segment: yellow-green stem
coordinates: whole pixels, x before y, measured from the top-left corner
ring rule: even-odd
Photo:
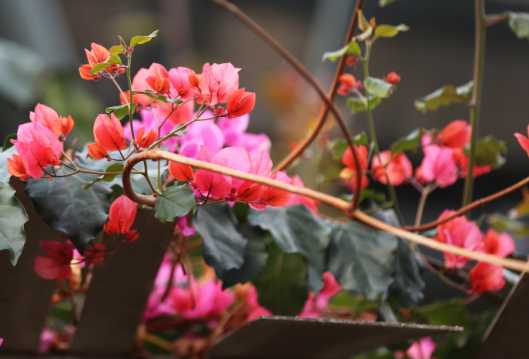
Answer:
[[[484,0],[475,0],[475,41],[474,58],[473,81],[473,93],[469,105],[470,109],[469,112],[471,131],[471,140],[467,172],[465,180],[463,199],[463,207],[472,201],[473,195],[473,182],[474,180],[473,169],[476,162],[476,150],[478,139],[479,120],[482,92],[482,86],[484,67],[487,25],[484,4]]]

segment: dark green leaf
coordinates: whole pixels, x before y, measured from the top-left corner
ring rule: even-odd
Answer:
[[[402,240],[399,240],[395,261],[395,273],[394,282],[391,288],[409,304],[416,303],[422,300],[425,283],[420,273],[419,264],[413,251],[412,252],[408,243]]]
[[[263,211],[251,211],[248,217],[248,222],[252,225],[257,226],[268,231],[272,234],[274,240],[283,251],[287,253],[298,253],[304,256],[307,260],[309,265],[308,272],[309,287],[316,292],[320,290],[323,284],[322,277],[325,267],[324,263],[325,249],[327,248],[330,238],[330,226],[320,219],[316,217],[303,205],[280,208],[269,208]]]
[[[306,282],[307,270],[305,260],[300,254],[294,254],[284,253],[275,243],[270,244],[268,260],[265,268],[259,277],[253,281],[259,294],[259,300],[260,304],[269,309],[275,314],[282,315],[296,315],[301,311],[308,295],[308,290]]]
[[[375,32],[375,37],[382,38],[390,38],[394,37],[401,32],[409,31],[409,27],[407,25],[401,24],[396,26],[381,24],[376,27]]]
[[[10,259],[12,264],[15,266],[22,252],[25,242],[24,224],[27,222],[28,218],[26,213],[15,197],[15,192],[8,183],[0,182],[0,251],[7,250],[10,252]]]
[[[386,196],[384,192],[379,192],[369,188],[362,190],[362,191],[360,195],[360,202],[361,202],[368,199],[380,204],[384,203],[387,201]]]
[[[353,138],[353,143],[356,145],[365,145],[367,146],[369,142],[367,134],[364,132],[362,132],[358,134]]]
[[[142,45],[148,43],[158,35],[159,30],[154,30],[153,32],[148,35],[137,35],[132,37],[129,44],[130,47],[134,47],[138,45]]]
[[[45,222],[53,228],[63,233],[71,239],[79,250],[83,250],[89,242],[97,236],[107,219],[107,211],[109,204],[110,189],[97,183],[88,189],[84,188],[87,182],[84,176],[77,175],[66,177],[49,179],[29,180],[26,187],[27,193],[34,203],[37,210]]]
[[[509,21],[509,25],[511,29],[516,35],[519,39],[529,39],[529,13],[521,13],[509,12],[508,15]]]
[[[174,221],[178,217],[186,216],[196,205],[195,195],[188,184],[173,184],[165,189],[156,199],[155,210],[155,217],[162,222],[170,222]]]
[[[248,240],[238,231],[238,222],[228,205],[224,204],[209,204],[198,209],[196,218],[194,219],[193,223],[198,233],[202,236],[204,243],[204,257],[207,263],[215,269],[216,273],[221,275],[226,272],[233,269],[239,269],[244,263],[245,252]]]
[[[390,148],[393,153],[396,153],[412,151],[414,152],[421,146],[422,129],[416,129],[406,136],[400,139],[393,143]]]
[[[117,162],[108,166],[105,170],[105,174],[102,176],[102,180],[107,182],[111,182],[112,181],[123,172],[124,166],[122,163]]]
[[[415,106],[417,110],[424,113],[434,111],[440,107],[455,104],[467,103],[472,94],[473,88],[473,82],[471,81],[458,87],[451,85],[447,85],[415,101]]]
[[[382,79],[370,77],[364,80],[364,85],[367,92],[371,95],[375,97],[382,98],[386,98],[390,96],[392,92],[394,87],[389,83]]]
[[[129,104],[123,104],[121,105],[111,106],[106,108],[105,111],[107,114],[111,114],[112,112],[117,118],[122,119],[129,114]],[[135,109],[133,104],[132,109],[132,113],[134,113]]]
[[[397,246],[397,241],[395,237],[387,233],[375,230],[357,222],[352,221],[345,223],[335,224],[332,233],[328,253],[328,268],[335,276],[344,289],[359,293],[371,299],[386,295],[389,287],[393,283],[394,257]]]
[[[344,153],[347,148],[347,143],[344,139],[340,138],[340,139],[335,140],[330,143],[330,149],[332,156],[334,160],[341,160],[342,157]]]
[[[501,166],[505,163],[505,157],[504,157],[507,152],[507,147],[504,141],[499,140],[491,136],[487,136],[478,140],[476,148],[476,165],[480,166],[484,166],[489,165],[493,168],[497,168]]]
[[[217,273],[217,275],[222,282],[224,287],[229,287],[235,284],[250,281],[256,278],[262,271],[266,264],[268,256],[266,245],[267,234],[259,229],[244,225],[245,226],[238,226],[241,233],[248,241],[244,252],[243,263],[241,267],[236,269],[232,269],[224,272]]]
[[[335,51],[329,52],[325,52],[323,56],[322,61],[329,60],[333,62],[337,61],[339,59],[343,56],[349,54],[351,54],[357,57],[361,55],[361,51],[360,47],[354,38],[351,42],[340,49]]]

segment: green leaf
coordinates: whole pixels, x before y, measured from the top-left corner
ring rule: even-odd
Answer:
[[[357,57],[361,56],[361,49],[357,42],[353,39],[350,43],[339,49],[335,51],[330,52],[326,52],[323,54],[322,61],[324,61],[328,60],[334,62],[336,61],[345,55],[351,54]]]
[[[224,287],[230,287],[235,284],[247,282],[256,278],[263,270],[267,262],[268,254],[266,246],[268,237],[267,233],[248,225],[244,225],[237,228],[243,236],[248,239],[247,242],[243,257],[243,263],[240,268],[227,270],[216,274],[222,282]]]
[[[469,315],[466,306],[462,300],[453,300],[446,302],[440,302],[417,308],[415,312],[421,317],[426,320],[428,324],[435,325],[459,325],[467,328],[469,321]]]
[[[467,103],[472,95],[473,87],[473,82],[471,81],[457,87],[451,85],[447,85],[415,101],[415,106],[417,110],[423,113],[434,111],[443,106],[447,106],[457,104]]]
[[[364,80],[364,85],[367,92],[371,95],[375,97],[381,98],[385,98],[389,97],[392,93],[394,86],[382,79],[370,77]]]
[[[387,233],[378,231],[357,222],[352,221],[345,223],[335,224],[332,233],[328,253],[328,270],[332,272],[344,289],[364,295],[369,299],[373,299],[386,295],[389,287],[393,283],[394,258],[397,247],[397,241],[395,237]]]
[[[123,104],[121,105],[117,105],[108,107],[105,109],[105,113],[109,114],[113,113],[115,116],[121,120],[129,114],[129,104]],[[136,112],[135,111],[134,105],[132,105],[132,113]]]
[[[97,236],[107,219],[107,211],[109,204],[110,189],[97,183],[88,189],[84,188],[87,182],[87,178],[93,179],[93,176],[83,176],[78,175],[51,179],[29,180],[26,186],[26,190],[29,196],[33,200],[36,209],[46,223],[55,229],[63,233],[71,239],[79,250],[83,250],[89,242]]]
[[[16,151],[14,147],[11,147],[7,149],[0,152],[0,183],[6,184],[10,181],[11,175],[8,170],[7,163],[8,159],[12,157],[12,156]]]
[[[112,53],[109,58],[106,62],[93,65],[91,71],[92,74],[97,74],[102,71],[104,70],[111,65],[120,64],[122,63],[120,56]]]
[[[294,206],[279,208],[269,208],[263,211],[250,211],[248,217],[248,221],[251,225],[259,227],[270,232],[274,240],[281,249],[283,251],[287,253],[298,253],[304,256],[308,262],[309,266],[308,271],[308,278],[310,289],[316,292],[320,290],[323,284],[322,279],[322,275],[325,270],[325,250],[329,244],[331,228],[327,223],[316,217],[303,205]]]
[[[346,104],[351,110],[354,113],[364,112],[368,110],[374,110],[381,102],[381,97],[369,96],[368,98],[364,97],[350,97],[346,100]]]
[[[396,153],[412,151],[414,152],[420,147],[422,134],[423,133],[422,129],[415,129],[409,134],[393,143],[390,148],[393,153]]]
[[[156,199],[155,208],[155,217],[162,222],[170,222],[174,221],[178,217],[186,216],[196,205],[195,195],[188,184],[173,184],[165,189]]]
[[[122,45],[114,45],[110,47],[109,51],[111,54],[112,55],[119,55],[124,53],[125,51],[125,47]]]
[[[24,225],[27,221],[28,217],[25,211],[15,197],[15,189],[14,191],[8,183],[0,183],[0,251],[7,250],[10,252],[10,258],[12,265],[16,265],[24,247],[25,241]]]
[[[134,47],[138,45],[142,45],[147,43],[149,42],[156,37],[157,37],[159,30],[154,30],[153,32],[148,35],[137,35],[132,37],[129,44],[130,47]]]
[[[347,143],[344,139],[340,138],[335,140],[330,143],[330,149],[332,156],[334,160],[341,160],[342,157],[344,153],[347,148]]]
[[[405,32],[409,30],[408,26],[404,24],[400,24],[396,26],[381,24],[376,27],[375,32],[375,37],[380,38],[390,38],[394,37],[401,32]]]
[[[511,29],[516,35],[519,39],[529,39],[529,13],[523,13],[509,12],[508,15],[509,21],[509,25]]]
[[[395,2],[397,0],[379,0],[379,5],[380,7],[384,7],[389,5]]]
[[[501,214],[496,213],[489,216],[487,220],[488,225],[493,229],[499,232],[507,232],[512,235],[520,239],[522,239],[529,236],[529,226],[522,221],[515,219],[509,217]]]
[[[308,295],[308,290],[306,282],[307,270],[305,260],[301,254],[284,253],[276,244],[272,243],[269,249],[268,260],[265,268],[259,277],[253,281],[259,294],[259,300],[260,304],[269,309],[275,314],[282,315],[296,315],[301,311]]]
[[[118,176],[123,172],[124,166],[122,163],[113,163],[106,168],[105,173],[102,177],[102,181],[110,182],[114,180],[116,176]]]
[[[226,272],[234,269],[238,269],[242,267],[244,263],[245,252],[248,240],[238,230],[239,223],[229,206],[226,204],[211,204],[199,207],[193,223],[198,233],[202,236],[204,243],[204,258],[208,265],[212,266],[220,277]]]
[[[365,200],[371,200],[377,203],[382,204],[387,202],[386,196],[384,192],[380,192],[376,191],[373,189],[368,188],[363,190],[362,191],[360,195],[360,203]]]
[[[507,147],[504,141],[499,140],[491,136],[487,136],[478,140],[476,147],[476,165],[480,166],[484,166],[489,165],[493,168],[497,168],[501,166],[505,163],[505,156],[507,152]]]

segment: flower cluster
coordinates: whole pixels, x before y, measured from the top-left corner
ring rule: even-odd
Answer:
[[[437,230],[436,240],[445,243],[472,250],[473,251],[479,251],[501,257],[505,257],[513,254],[515,247],[513,239],[507,233],[499,233],[492,229],[490,229],[483,235],[477,225],[473,222],[464,217],[458,217],[439,226]],[[503,271],[501,267],[485,263],[477,263],[470,272],[470,280],[473,293],[482,293],[488,291],[496,291],[502,289],[505,284],[503,276]],[[444,254],[445,267],[451,269],[464,268],[468,261],[468,258],[448,253]],[[441,214],[440,219],[446,218],[455,212],[447,210]]]
[[[369,152],[367,146],[357,144],[356,148],[362,173],[362,190],[369,185],[368,173],[376,182],[397,186],[407,183],[425,185],[444,188],[453,184],[460,178],[465,178],[468,164],[468,157],[465,151],[470,142],[471,130],[467,122],[463,120],[454,120],[438,133],[434,131],[425,131],[421,137],[421,144],[423,157],[421,162],[414,171],[412,163],[405,153],[386,150],[372,155],[369,160]],[[352,151],[349,147],[343,154],[342,162],[345,167],[340,176],[343,177],[355,192],[356,167],[352,155]],[[473,171],[475,177],[486,173],[492,170],[490,165],[482,166],[475,165]],[[369,169],[370,160],[371,165]]]

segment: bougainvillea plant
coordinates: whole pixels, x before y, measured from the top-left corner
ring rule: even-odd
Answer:
[[[472,81],[460,86],[447,85],[415,101],[416,110],[425,113],[456,103],[469,104],[469,119],[449,119],[442,129],[416,129],[386,149],[379,146],[373,111],[406,83],[394,69],[372,75],[369,66],[375,45],[409,30],[406,25],[384,25],[365,17],[357,0],[344,48],[324,54],[323,60],[338,62],[335,80],[328,94],[297,60],[240,10],[226,1],[217,0],[281,54],[321,97],[324,107],[317,124],[275,168],[270,157],[271,140],[265,135],[247,132],[257,94],[241,86],[241,69],[230,63],[206,63],[199,69],[154,63],[133,73],[132,61],[135,51],[155,38],[158,31],[107,47],[93,42],[85,52],[87,62],[79,67],[79,76],[86,81],[103,81],[116,88],[116,104],[93,116],[93,141],[81,147],[72,135],[76,121],[43,104],[37,104],[0,156],[2,163],[0,190],[0,249],[8,249],[15,265],[24,245],[23,227],[27,217],[8,181],[13,176],[24,183],[24,189],[47,224],[64,234],[64,241],[43,241],[33,266],[40,277],[61,282],[52,314],[72,309],[74,319],[44,330],[41,350],[65,350],[77,323],[75,302],[90,284],[91,272],[122,246],[144,239],[134,226],[139,207],[148,208],[157,220],[174,224],[173,240],[161,265],[146,307],[140,338],[148,351],[175,351],[178,355],[194,357],[205,352],[219,337],[249,321],[271,313],[303,316],[416,321],[434,324],[464,324],[467,332],[437,342],[428,337],[394,348],[380,349],[371,358],[445,358],[469,346],[483,322],[467,313],[466,304],[489,295],[494,296],[517,276],[512,272],[529,270],[526,262],[510,258],[516,250],[512,236],[521,230],[519,218],[528,214],[526,200],[508,216],[490,213],[484,221],[476,222],[469,211],[523,187],[528,179],[472,203],[473,180],[503,165],[506,145],[492,136],[477,137],[484,59],[484,36],[488,27],[507,21],[518,36],[528,38],[529,14],[484,15],[483,0],[476,0],[476,62]],[[329,114],[333,115],[342,135],[318,148],[339,166],[340,193],[336,196],[306,188],[300,176],[288,171],[322,130]],[[462,180],[466,181],[462,208],[442,210],[437,221],[423,225],[422,218],[429,195]],[[459,293],[456,299],[420,306],[427,274]],[[414,186],[420,195],[414,223],[404,223],[398,204],[398,186]],[[350,113],[366,115],[369,133],[351,134],[344,118],[334,104],[335,95],[343,96]],[[518,132],[515,137],[529,155],[529,138]],[[326,211],[325,206],[340,210],[340,214]],[[424,247],[441,253],[437,257]]]

